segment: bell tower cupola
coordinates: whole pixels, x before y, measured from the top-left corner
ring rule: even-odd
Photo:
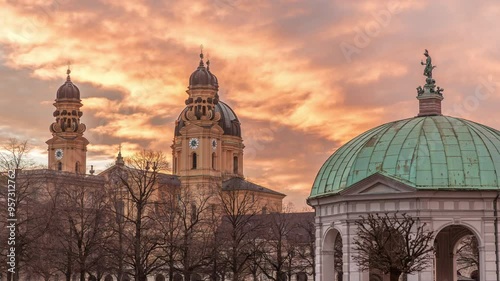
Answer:
[[[189,79],[189,86],[187,91],[188,97],[185,102],[186,105],[189,109],[184,116],[186,120],[196,123],[203,126],[216,122],[220,119],[220,115],[214,110],[219,101],[218,90],[219,87],[217,77],[209,71],[210,62],[207,60],[207,66],[205,67],[203,51],[200,54],[200,60],[198,68],[192,73]]]
[[[85,124],[81,123],[80,119],[84,113],[80,110],[83,105],[80,98],[80,92],[77,86],[71,80],[70,75],[71,71],[68,66],[66,82],[60,86],[57,91],[54,105],[56,109],[53,113],[55,120],[50,126],[49,129],[52,134],[52,138],[47,141],[48,149],[48,165],[49,169],[76,173],[81,174],[85,174],[86,170],[86,153],[89,142],[83,135],[86,128]]]
[[[212,186],[214,182],[220,184],[222,180],[234,177],[243,177],[243,142],[241,135],[240,123],[233,110],[226,104],[219,100],[219,85],[217,77],[211,71],[210,60],[204,61],[203,49],[200,54],[200,60],[198,66],[189,78],[189,85],[186,92],[188,96],[185,102],[186,106],[176,121],[172,151],[173,173],[180,177],[183,186]]]

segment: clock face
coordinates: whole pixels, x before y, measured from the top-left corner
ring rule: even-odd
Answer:
[[[199,141],[198,138],[191,138],[189,141],[189,147],[192,149],[197,149],[199,145]]]
[[[216,139],[212,139],[212,148],[215,150],[217,147],[217,140]]]
[[[63,150],[61,149],[56,149],[55,151],[55,155],[56,159],[60,160],[61,159],[63,158]]]

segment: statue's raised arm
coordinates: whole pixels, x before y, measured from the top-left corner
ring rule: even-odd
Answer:
[[[437,66],[433,66],[432,64],[432,60],[429,54],[427,49],[425,49],[424,56],[426,56],[426,62],[421,61],[421,65],[425,65],[423,75],[429,78],[432,78],[432,73],[433,69]]]

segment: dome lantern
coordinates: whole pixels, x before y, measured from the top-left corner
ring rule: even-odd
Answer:
[[[70,75],[71,71],[69,67],[68,66],[67,73],[67,77],[66,82],[62,85],[61,85],[57,91],[56,98],[56,100],[71,100],[75,101],[80,102],[80,92],[77,86],[72,83]]]
[[[426,79],[426,83],[422,88],[421,86],[417,87],[417,98],[419,101],[419,112],[418,116],[432,116],[441,115],[441,102],[444,98],[442,93],[445,89],[438,87],[436,88],[435,80],[432,77],[432,71],[436,66],[432,66],[432,60],[429,54],[427,49],[425,49],[424,55],[426,58],[425,62],[421,61],[421,65],[425,65],[423,75],[427,77]]]
[[[209,71],[210,63],[211,62],[207,61],[207,67],[205,67],[204,58],[203,52],[200,52],[200,61],[197,69],[190,75],[189,82],[189,89],[206,88],[217,90],[219,89],[218,81],[216,76]]]

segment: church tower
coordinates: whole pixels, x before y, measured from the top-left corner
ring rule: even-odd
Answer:
[[[172,148],[173,158],[173,173],[179,176],[182,186],[212,187],[216,185],[221,186],[223,180],[236,177],[243,178],[243,141],[241,137],[240,123],[233,110],[226,104],[219,100],[218,91],[219,87],[217,77],[210,70],[210,60],[205,65],[203,53],[201,53],[198,67],[191,75],[189,79],[189,86],[187,91],[188,97],[185,102],[186,106],[176,121]]]
[[[56,109],[53,114],[55,118],[55,122],[51,124],[49,129],[52,134],[52,138],[47,141],[48,149],[48,169],[77,173],[80,174],[85,174],[86,170],[86,152],[89,141],[82,135],[86,128],[85,124],[79,122],[83,113],[79,110],[83,105],[80,98],[80,92],[77,86],[72,83],[70,76],[71,71],[68,67],[67,74],[67,81],[58,89],[54,105]]]

